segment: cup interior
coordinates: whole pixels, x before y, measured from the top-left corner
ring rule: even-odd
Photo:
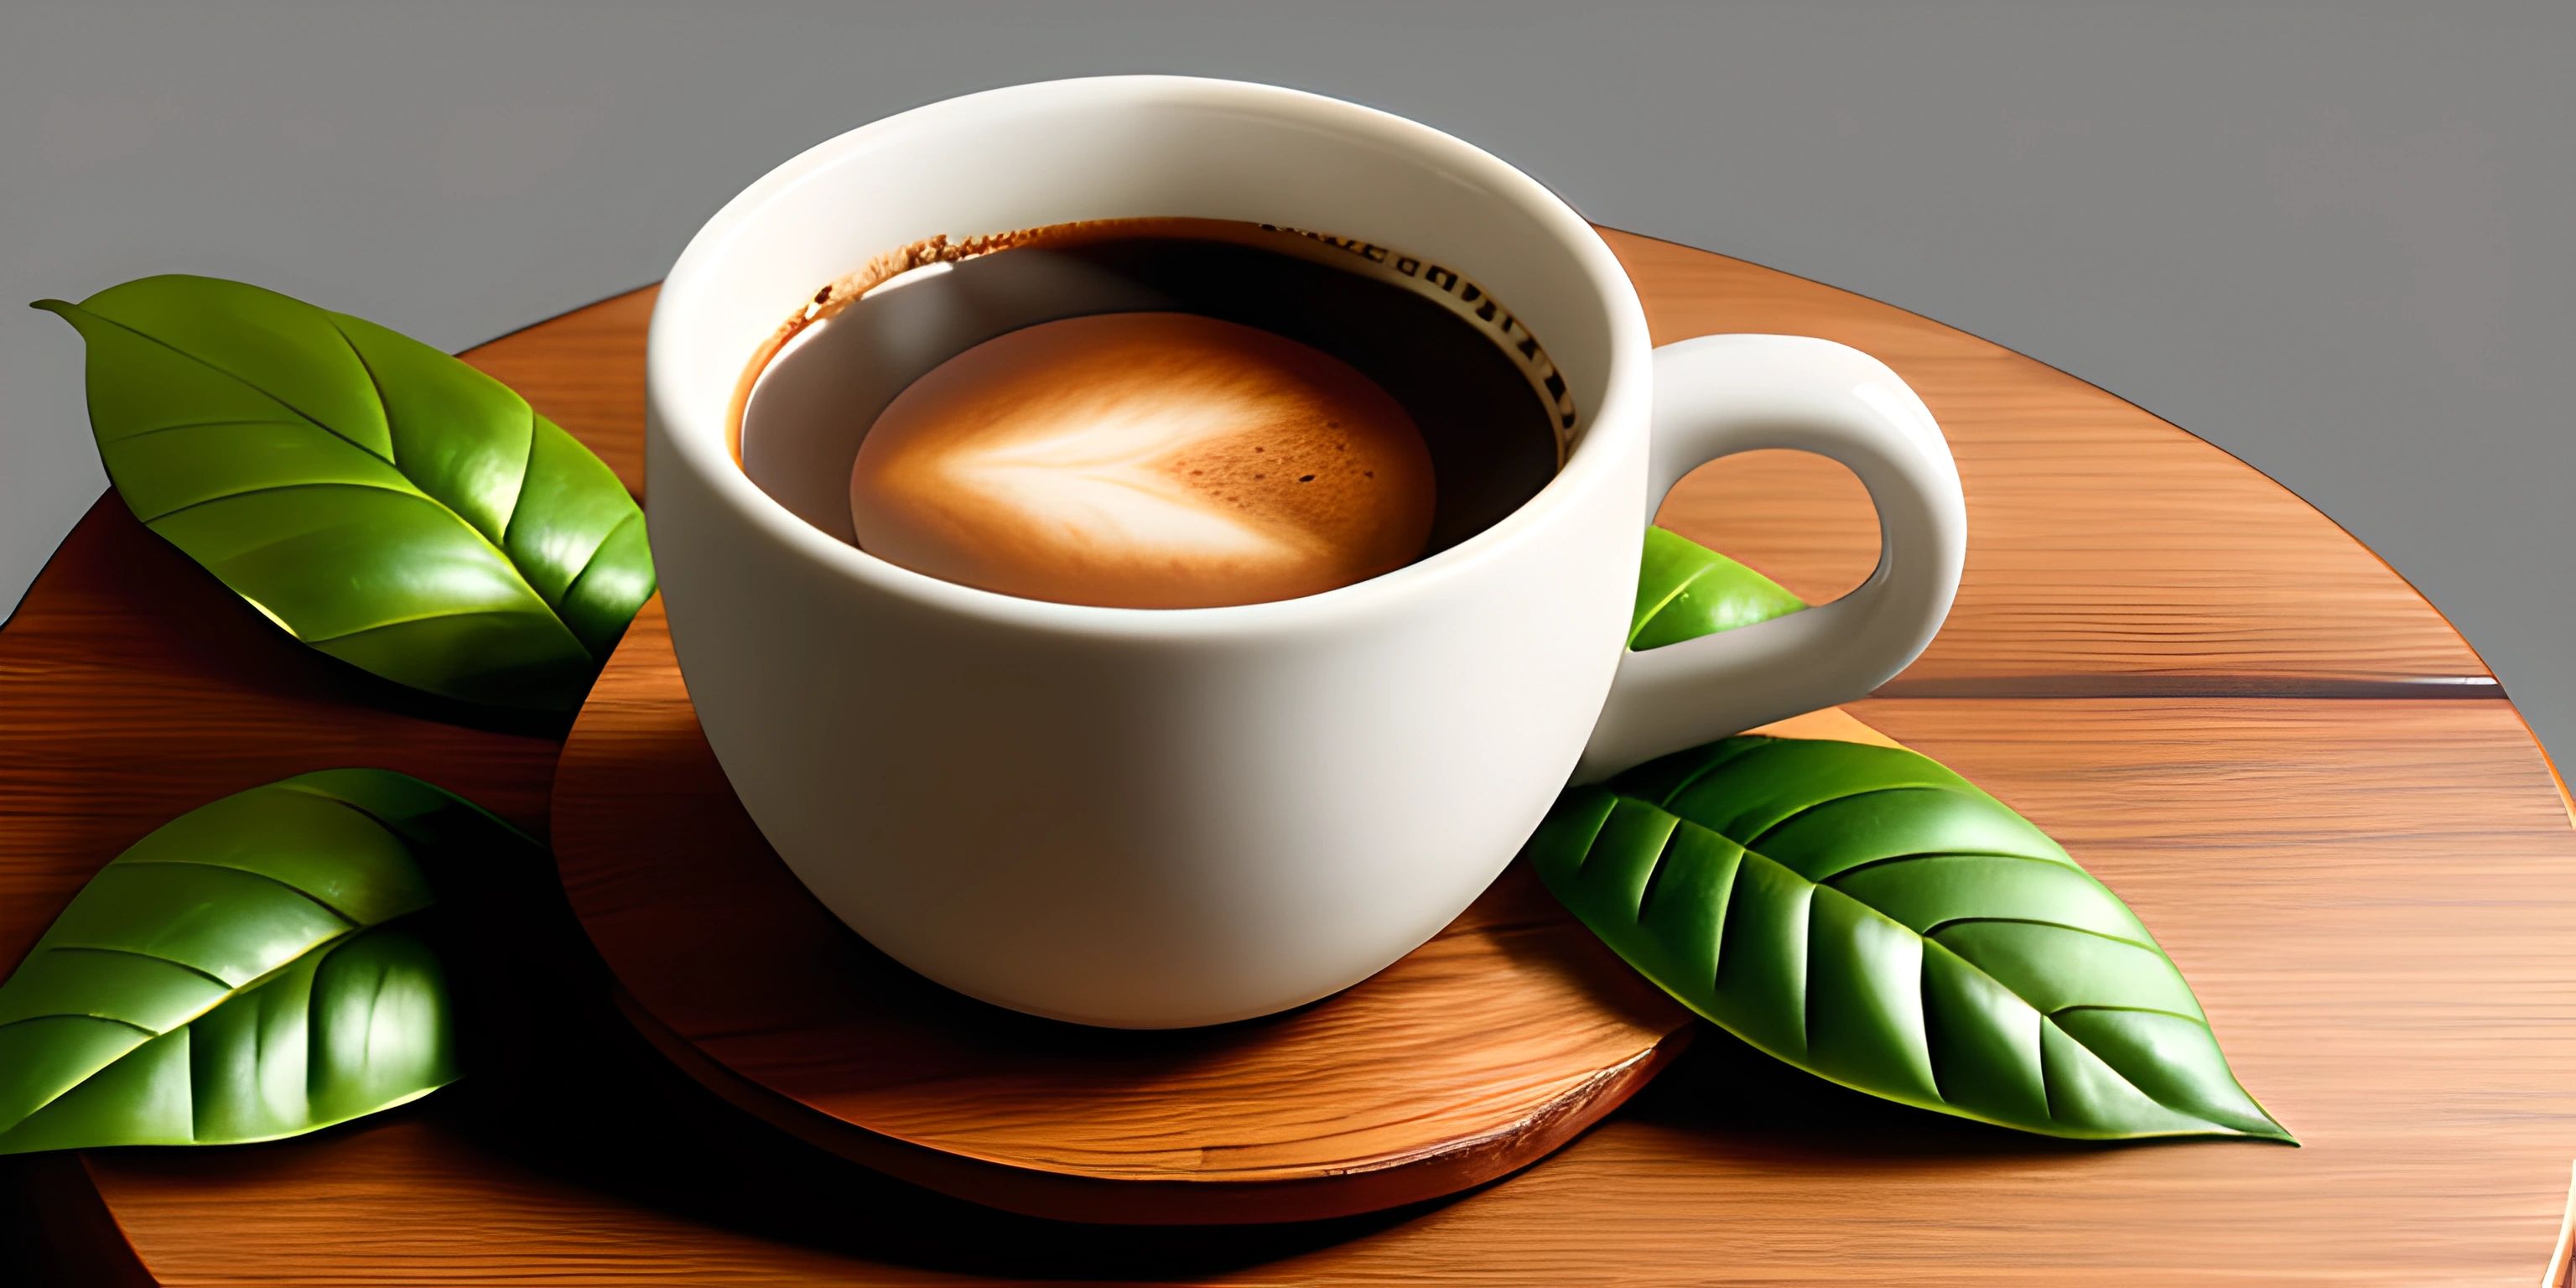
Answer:
[[[1641,324],[1625,275],[1589,226],[1545,188],[1492,156],[1426,126],[1338,100],[1269,86],[1174,77],[1116,77],[1029,85],[937,103],[843,134],[785,163],[738,196],[694,240],[668,279],[654,317],[649,378],[655,413],[674,448],[697,469],[732,469],[728,414],[747,363],[819,290],[886,252],[942,235],[961,239],[1047,225],[1133,217],[1187,217],[1268,223],[1335,235],[1421,258],[1424,272],[1479,287],[1514,312],[1562,374],[1575,415],[1568,469],[1615,386],[1614,369],[1624,325]]]

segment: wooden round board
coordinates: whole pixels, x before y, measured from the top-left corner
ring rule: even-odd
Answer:
[[[2,1278],[45,1283],[774,1285],[1150,1279],[1219,1283],[2331,1283],[2534,1282],[2564,1206],[2576,1120],[2576,834],[2546,761],[2476,656],[2402,580],[2317,512],[2221,451],[2070,375],[1893,307],[1725,257],[1613,232],[1661,341],[1726,330],[1821,334],[1880,355],[1924,395],[1958,454],[1973,527],[1966,578],[1948,628],[1920,662],[1853,713],[1980,782],[2054,834],[2133,905],[2193,981],[2238,1072],[2306,1143],[2302,1150],[2207,1144],[2104,1148],[2035,1140],[1877,1103],[1794,1073],[1710,1031],[1626,1105],[1538,1164],[1454,1198],[1366,1216],[1280,1226],[1148,1229],[1054,1223],[959,1203],[762,1129],[670,1068],[612,1009],[607,987],[530,981],[554,1013],[525,1032],[533,1060],[487,1049],[476,1076],[407,1108],[297,1140],[226,1149],[109,1151],[0,1160],[0,1272],[16,1271],[40,1239],[61,1261]],[[162,820],[222,793],[325,764],[382,763],[440,781],[540,830],[561,728],[477,726],[413,707],[280,637],[105,498],[72,533],[0,634],[0,959],[13,964],[91,871]],[[1666,504],[1664,522],[1821,599],[1865,574],[1873,537],[1850,479],[1794,458],[1761,458],[1695,475]],[[583,439],[640,491],[644,290],[599,303],[468,354]]]
[[[944,991],[871,949],[809,895],[769,849],[732,794],[689,705],[658,598],[641,613],[595,687],[557,765],[552,813],[555,854],[570,903],[620,987],[620,1003],[650,1041],[711,1090],[785,1130],[858,1162],[977,1201],[1059,1219],[1141,1224],[1297,1221],[1354,1214],[1439,1197],[1505,1175],[1554,1149],[1615,1108],[1675,1055],[1695,1030],[1691,1015],[1618,961],[1517,865],[1435,939],[1362,985],[1279,1016],[1207,1029],[1152,1034],[1089,1029],[1025,1017]],[[1796,735],[1876,738],[1848,716],[1826,711],[1772,728]]]

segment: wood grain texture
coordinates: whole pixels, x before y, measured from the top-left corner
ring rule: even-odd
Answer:
[[[818,1146],[896,1175],[992,1205],[1060,1219],[1139,1224],[1302,1221],[1367,1212],[1458,1192],[1530,1164],[1610,1112],[1682,1049],[1696,1026],[1690,1014],[1621,963],[1518,866],[1432,941],[1360,986],[1283,1015],[1210,1029],[1149,1034],[1081,1029],[973,1003],[913,975],[854,936],[783,867],[740,806],[697,725],[657,598],[644,609],[595,687],[557,765],[553,810],[556,857],[569,901],[647,1039],[713,1092]],[[1791,735],[1885,741],[1841,712],[1823,712],[1771,727]]]
[[[1887,692],[2153,694],[2325,691],[2489,675],[2472,650],[2397,574],[2318,511],[2223,451],[2092,385],[2012,351],[1874,300],[1729,258],[1630,234],[1605,233],[1639,285],[1657,343],[1728,330],[1815,335],[1853,345],[1884,360],[1924,397],[1956,454],[1972,521],[1965,574],[1949,621],[1931,648]],[[1855,585],[1874,562],[1877,537],[1856,482],[1833,486],[1839,467],[1799,454],[1773,452],[1698,472],[1667,499],[1661,522],[1767,572],[1811,601]],[[1811,515],[1811,495],[1830,509]]]
[[[2576,1138],[2576,963],[2569,962],[2576,838],[2542,756],[2505,701],[2300,697],[2411,691],[2412,680],[2487,678],[2437,614],[2315,512],[2209,447],[2071,378],[1883,305],[1718,257],[1616,234],[1662,337],[1729,328],[1826,334],[1881,353],[1924,392],[1961,456],[1976,536],[1954,623],[1896,691],[2161,692],[2163,700],[1881,699],[1853,710],[2027,810],[2133,903],[2194,981],[2240,1073],[2309,1145],[2100,1148],[2031,1140],[1879,1104],[1792,1073],[1711,1032],[1621,1111],[1540,1164],[1454,1201],[1287,1227],[1142,1230],[1056,1224],[976,1208],[856,1168],[746,1121],[655,1057],[596,990],[530,983],[562,1012],[482,1076],[393,1114],[306,1139],[216,1151],[126,1151],[14,1162],[10,1173],[114,1218],[63,1223],[101,1283],[119,1266],[171,1283],[742,1284],[1140,1278],[1256,1283],[2530,1283],[2547,1252]],[[409,707],[274,635],[108,501],[82,522],[0,637],[0,960],[13,960],[95,866],[169,816],[221,793],[322,764],[383,763],[434,779],[539,827],[553,741],[546,730],[479,729]],[[643,292],[507,338],[474,354],[637,481]],[[1867,538],[1803,495],[1821,472],[1736,485],[1704,471],[1668,507],[1683,527],[1817,595],[1866,565]]]
[[[759,1144],[666,1114],[641,1133],[550,1123],[521,1138],[464,1098],[328,1137],[229,1153],[93,1154],[89,1166],[147,1262],[173,1283],[326,1283],[360,1265],[435,1282],[534,1284],[567,1278],[639,1283],[949,1282],[956,1276],[1164,1277],[1238,1283],[2530,1283],[2547,1254],[2576,1146],[2576,936],[2576,847],[2536,751],[2505,704],[2490,701],[1883,699],[1855,706],[1862,719],[1960,769],[2047,828],[2134,905],[2195,984],[2239,1073],[2307,1144],[2303,1150],[2233,1143],[2098,1147],[2027,1138],[1882,1104],[1796,1074],[1713,1032],[1612,1118],[1538,1165],[1448,1203],[1315,1226],[1203,1231],[1056,1226],[978,1211],[867,1177],[730,1154]]]

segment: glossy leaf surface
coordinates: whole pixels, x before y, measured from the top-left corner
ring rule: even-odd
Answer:
[[[165,824],[100,869],[0,987],[0,1153],[107,1145],[232,1143],[292,1135],[416,1099],[457,1076],[446,974],[415,928],[434,899],[421,857],[449,853],[474,861],[525,859],[534,845],[505,824],[440,789],[389,771],[351,769],[305,774],[217,800]]]
[[[2128,907],[2035,826],[1946,768],[1912,751],[1847,742],[1739,736],[1646,763],[1601,785],[1570,789],[1529,844],[1528,857],[1561,900],[1631,964],[1694,1010],[1767,1053],[1844,1085],[1904,1103],[2029,1131],[2088,1140],[2197,1134],[2290,1138],[2237,1083],[2189,986]]]
[[[1647,529],[1638,591],[1629,640],[1631,650],[1651,649],[1793,613],[1807,606],[1797,596],[1751,568],[1660,527]]]
[[[477,703],[556,710],[572,708],[654,584],[641,509],[605,465],[505,386],[448,355],[376,325],[235,281],[163,275],[117,285],[78,304],[39,302],[75,325],[88,344],[87,385],[93,430],[108,474],[134,514],[302,642],[368,671],[418,689]]]

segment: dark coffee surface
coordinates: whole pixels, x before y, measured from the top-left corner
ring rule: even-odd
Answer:
[[[1559,467],[1559,415],[1529,367],[1466,308],[1347,249],[1294,232],[1226,221],[1128,220],[1015,236],[1018,244],[889,276],[794,335],[759,374],[745,405],[739,442],[743,467],[758,485],[815,527],[866,547],[851,520],[853,465],[871,428],[906,389],[959,355],[1004,335],[1063,319],[1122,313],[1192,314],[1265,331],[1304,346],[1367,378],[1408,417],[1427,455],[1434,484],[1427,529],[1411,559],[1444,549],[1488,527],[1537,493]]]

